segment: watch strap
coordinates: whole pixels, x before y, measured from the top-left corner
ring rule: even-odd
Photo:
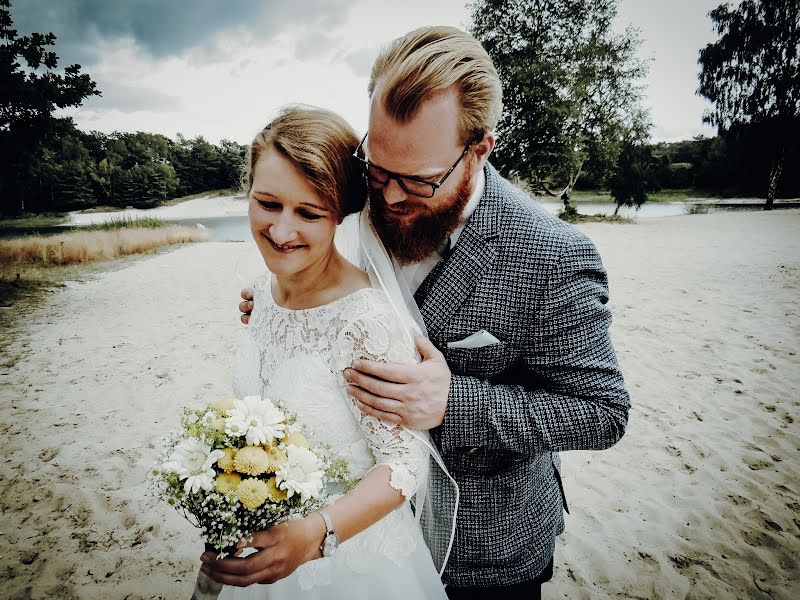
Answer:
[[[327,511],[323,510],[319,510],[318,513],[323,519],[325,523],[326,529],[328,534],[334,534],[334,530],[333,526],[332,521]]]

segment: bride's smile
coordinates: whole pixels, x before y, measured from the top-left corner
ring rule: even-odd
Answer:
[[[253,236],[269,270],[279,277],[306,274],[310,276],[328,263],[334,250],[333,240],[338,220],[336,216],[293,163],[273,149],[263,153],[253,168],[253,184],[249,199],[249,217]]]

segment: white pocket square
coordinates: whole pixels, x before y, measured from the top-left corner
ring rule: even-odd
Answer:
[[[498,339],[490,333],[484,330],[481,330],[472,334],[463,340],[447,343],[447,348],[479,348],[499,343]]]

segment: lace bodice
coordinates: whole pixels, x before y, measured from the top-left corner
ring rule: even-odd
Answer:
[[[234,371],[234,393],[239,397],[258,395],[282,402],[310,430],[315,443],[330,443],[339,457],[346,459],[353,475],[359,479],[376,464],[388,465],[392,469],[391,484],[408,498],[415,492],[419,480],[427,475],[428,452],[413,434],[400,426],[385,423],[362,413],[344,390],[346,383],[341,372],[357,358],[366,358],[377,362],[414,363],[414,344],[403,328],[382,291],[366,287],[325,306],[302,310],[285,309],[274,302],[270,289],[270,279],[268,274],[260,278],[254,286],[255,304],[250,323],[241,340]]]

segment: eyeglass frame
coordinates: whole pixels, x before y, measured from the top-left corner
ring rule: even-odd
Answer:
[[[433,182],[427,181],[420,177],[405,175],[390,171],[373,163],[367,159],[361,157],[359,154],[363,149],[363,145],[367,138],[369,132],[367,132],[352,155],[352,157],[358,160],[362,167],[364,174],[368,181],[373,181],[380,184],[382,190],[393,178],[403,191],[416,197],[427,199],[433,198],[436,192],[464,158],[470,150],[477,142],[473,142],[466,145],[462,153],[456,161],[438,182]],[[431,187],[431,192],[430,196],[425,196],[409,191],[403,183],[403,179],[411,180],[418,183],[425,184]],[[386,181],[382,182],[371,177],[369,171],[370,167],[378,170],[387,175]]]

